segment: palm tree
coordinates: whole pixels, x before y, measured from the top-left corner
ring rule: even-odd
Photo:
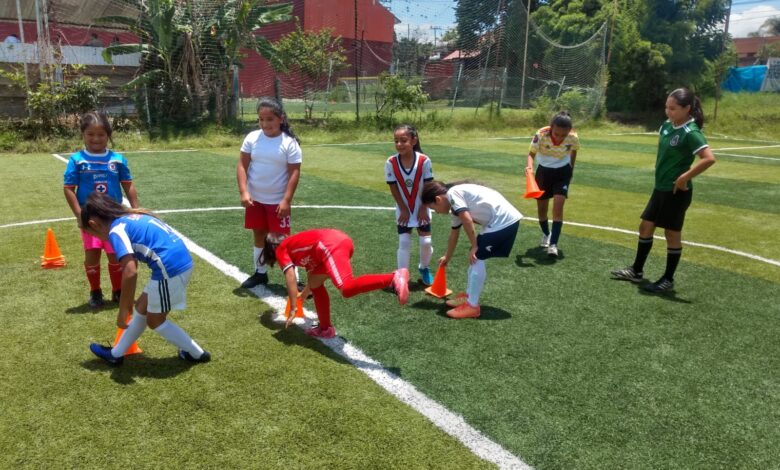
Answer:
[[[766,35],[773,36],[780,35],[780,16],[775,16],[767,19],[762,25],[759,30],[765,32]]]
[[[241,48],[246,47],[268,56],[269,47],[265,38],[255,37],[253,32],[264,25],[289,20],[293,7],[289,4],[264,5],[265,0],[219,0],[216,5],[190,0],[131,0],[139,13],[138,17],[108,16],[96,19],[99,23],[124,25],[139,38],[139,43],[111,46],[104,51],[103,56],[109,63],[113,55],[141,53],[141,64],[136,77],[124,86],[136,91],[137,108],[146,110],[150,120],[184,123],[199,119],[209,100],[215,103],[214,117],[221,123],[225,115],[222,104],[228,94],[227,86],[233,65],[239,62]]]

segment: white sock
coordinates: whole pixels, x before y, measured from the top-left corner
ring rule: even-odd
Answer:
[[[432,236],[428,235],[429,236],[419,236],[419,268],[428,268],[433,254]]]
[[[195,359],[200,358],[204,351],[184,330],[170,320],[167,320],[153,330],[160,335],[170,343],[187,352]]]
[[[267,268],[265,264],[260,263],[260,257],[263,251],[263,248],[254,247],[254,263],[256,270],[256,272],[261,273],[267,273]]]
[[[125,330],[120,339],[114,346],[111,351],[112,356],[118,358],[123,356],[134,342],[138,339],[145,329],[147,325],[146,322],[146,316],[139,313],[134,308],[132,317],[127,329]]]
[[[468,274],[468,285],[467,289],[468,299],[468,303],[473,306],[479,306],[479,298],[483,289],[486,278],[486,272],[485,261],[477,259],[475,263],[470,266]]]
[[[399,234],[399,244],[397,252],[397,268],[399,269],[404,268],[408,269],[410,260],[411,234],[409,233]]]

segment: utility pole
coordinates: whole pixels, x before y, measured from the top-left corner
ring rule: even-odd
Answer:
[[[353,65],[355,73],[356,107],[356,122],[359,122],[360,118],[359,108],[360,96],[359,76],[358,65],[359,60],[358,55],[358,7],[358,0],[354,0],[354,52]]]
[[[530,5],[532,0],[525,0],[527,3],[527,9],[525,37],[524,49],[523,58],[523,69],[521,83],[521,87],[520,108],[524,108],[525,82],[527,67],[527,59],[528,41],[530,22]]]
[[[721,52],[721,56],[725,49],[725,43],[728,39],[728,33],[730,20],[730,16],[732,7],[732,0],[728,0],[728,5],[724,27],[724,35],[722,43]],[[716,122],[717,118],[718,106],[720,98],[721,81],[722,77],[720,70],[719,70],[717,75],[716,88],[716,92],[714,109],[713,114],[713,122]]]
[[[439,26],[431,26],[430,29],[433,30],[434,34],[434,49],[436,48],[437,38],[437,32],[442,30],[443,29]]]

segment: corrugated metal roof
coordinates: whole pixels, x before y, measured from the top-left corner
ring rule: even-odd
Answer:
[[[138,10],[125,1],[121,0],[40,0],[47,8],[50,23],[82,25],[93,25],[95,19],[104,16],[129,16],[134,17],[138,15]],[[11,20],[16,21],[18,17],[15,0],[1,0],[0,5],[0,20]],[[36,21],[35,0],[20,0],[22,20]]]

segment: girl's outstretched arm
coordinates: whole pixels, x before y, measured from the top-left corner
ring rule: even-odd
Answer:
[[[288,178],[288,182],[284,196],[277,209],[277,216],[280,218],[284,218],[290,215],[291,202],[292,202],[300,177],[300,173],[301,163],[296,163],[294,164],[287,164]]]
[[[240,157],[238,162],[236,171],[237,177],[237,181],[240,197],[240,202],[243,207],[248,207],[252,205],[252,199],[248,189],[248,168],[251,161],[251,154],[244,152],[240,152]]]
[[[129,181],[123,182],[121,184],[124,191],[130,204],[131,208],[137,208],[139,207],[137,191],[133,181]]]
[[[127,254],[119,260],[122,267],[122,271],[121,294],[119,304],[119,310],[117,316],[117,326],[123,329],[127,328],[127,322],[131,312],[132,312],[137,282],[137,260],[133,255]]]

